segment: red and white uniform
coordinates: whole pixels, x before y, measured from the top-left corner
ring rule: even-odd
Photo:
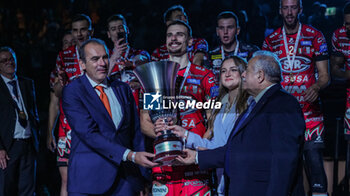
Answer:
[[[184,97],[189,97],[189,98],[198,102],[205,102],[211,100],[217,96],[218,92],[218,87],[215,82],[215,76],[213,72],[201,66],[196,65],[191,63],[187,76],[184,80],[184,75],[186,72],[187,67],[178,71],[178,79],[180,79],[179,83],[182,84],[183,80],[184,82],[180,95]],[[202,110],[192,109],[188,109],[184,111],[180,111],[181,125],[183,127],[190,131],[194,132],[202,137],[206,131],[205,121],[204,117],[206,112]],[[186,102],[188,100],[182,100]]]
[[[201,38],[193,38],[193,43],[191,47],[188,47],[187,53],[188,51],[188,56],[191,62],[193,62],[194,55],[198,52],[202,52],[206,54],[207,56],[208,50],[208,44],[206,40]],[[164,44],[158,48],[154,50],[151,56],[151,60],[154,61],[168,60],[169,59],[169,55],[166,44]]]
[[[67,77],[66,85],[67,84],[84,74],[84,72],[79,64],[79,54],[78,50],[76,46],[72,46],[64,50],[60,51],[57,57],[56,64],[56,70],[64,71],[64,73]],[[71,135],[70,137],[71,129],[69,125],[63,112],[62,105],[60,99],[60,105],[59,107],[60,111],[59,122],[59,126],[58,137],[62,138],[58,140],[58,151],[59,155],[58,160],[58,165],[61,165],[61,163],[67,161],[70,151]]]
[[[120,60],[117,61],[114,67],[111,72],[111,77],[114,77],[119,79],[119,80],[128,84],[130,84],[131,81],[136,79],[136,77],[133,71],[133,69],[126,70],[122,70],[123,68],[123,64],[127,61],[132,61],[132,59],[138,55],[142,55],[148,62],[150,60],[150,56],[148,52],[144,50],[135,49],[130,47],[126,50],[126,51],[122,53]],[[137,108],[139,108],[139,89],[131,89],[136,103]],[[113,53],[113,50],[110,50],[110,57]]]
[[[332,38],[332,55],[340,57],[343,57],[345,61],[345,65],[344,67],[346,71],[350,71],[350,40],[347,35],[346,33],[346,29],[344,26],[334,31]],[[345,115],[344,119],[345,125],[345,134],[346,134],[350,135],[350,85],[350,81],[348,81],[347,90],[346,112]]]
[[[152,169],[153,173],[153,177],[156,182],[153,183],[152,192],[153,194],[163,192],[168,194],[162,194],[168,196],[184,196],[189,195],[210,196],[210,190],[209,183],[210,175],[208,171],[200,171],[197,165],[191,165],[189,166],[166,166],[156,167]],[[180,81],[176,82],[181,85],[180,88],[182,89],[180,95],[184,97],[187,97],[191,100],[195,100],[198,102],[205,102],[210,100],[214,100],[218,93],[218,87],[215,83],[215,75],[209,70],[204,68],[204,67],[193,64],[189,64],[186,68],[179,70],[177,79]],[[204,118],[205,110],[189,109],[184,111],[180,111],[180,115],[182,126],[188,130],[197,134],[202,137],[206,131],[205,120]],[[165,184],[156,183],[161,182]],[[189,99],[186,99],[185,102]]]
[[[289,54],[291,60],[295,54],[293,66],[289,66],[289,61],[287,57],[283,35],[282,28],[279,28],[265,38],[262,49],[270,51],[276,54],[281,59],[283,80],[281,83],[284,89],[296,97],[302,108],[306,124],[305,141],[315,140],[321,140],[321,135],[324,129],[323,122],[323,116],[319,108],[318,100],[312,103],[305,101],[304,96],[305,91],[317,81],[317,74],[316,61],[328,60],[328,53],[326,41],[321,32],[310,26],[301,24],[301,28],[298,45],[294,54],[293,53],[298,33],[286,35],[287,47],[287,51]]]

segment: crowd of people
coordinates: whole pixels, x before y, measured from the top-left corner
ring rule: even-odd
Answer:
[[[320,104],[320,92],[328,86],[332,76],[349,80],[350,3],[343,6],[343,24],[332,33],[326,24],[332,24],[325,14],[325,4],[314,3],[314,13],[309,18],[302,14],[304,6],[302,0],[281,0],[277,11],[283,20],[280,26],[266,25],[266,16],[257,13],[250,23],[265,21],[250,29],[245,11],[234,12],[229,10],[218,12],[212,30],[216,36],[211,40],[193,35],[191,23],[189,15],[181,5],[170,6],[163,14],[163,23],[166,28],[158,47],[135,49],[142,45],[133,32],[137,29],[121,14],[112,14],[102,22],[96,10],[91,10],[90,16],[83,14],[71,16],[64,11],[60,25],[49,19],[50,12],[43,12],[44,22],[37,32],[26,33],[27,25],[20,10],[16,11],[18,37],[1,36],[0,65],[0,106],[5,112],[1,112],[0,153],[0,195],[26,195],[43,194],[42,187],[49,184],[42,175],[45,158],[43,150],[48,149],[55,155],[60,177],[60,195],[221,195],[305,195],[303,180],[309,181],[309,195],[326,196],[328,184],[323,162],[324,138],[325,128],[323,115]],[[151,61],[173,61],[179,65],[176,81],[178,94],[186,99],[201,102],[215,100],[222,103],[221,109],[206,109],[188,108],[179,110],[175,119],[152,119],[150,112],[144,108],[144,90],[133,71],[136,67]],[[45,48],[47,56],[30,49],[31,64],[39,70],[44,58],[50,59],[56,48],[61,47],[56,57],[56,64],[49,75],[50,95],[46,131],[40,129],[34,83],[17,71],[17,64],[20,68],[28,58],[27,49],[25,44]],[[184,156],[178,156],[172,165],[162,165],[153,161],[157,149],[153,149],[152,142],[164,130],[170,130],[183,140],[186,148]],[[344,116],[345,136],[350,135],[349,113],[350,103],[350,92],[347,88],[346,112]],[[46,142],[40,141],[40,131],[45,137]],[[23,45],[10,44],[9,40],[15,41]],[[307,178],[301,177],[304,167]],[[59,37],[61,44],[53,42]],[[45,172],[53,172],[45,166]]]

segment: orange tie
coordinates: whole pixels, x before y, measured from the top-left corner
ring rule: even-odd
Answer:
[[[99,96],[106,109],[111,117],[112,117],[111,109],[110,106],[107,95],[105,93],[102,86],[96,86],[95,88],[100,92],[100,96]]]

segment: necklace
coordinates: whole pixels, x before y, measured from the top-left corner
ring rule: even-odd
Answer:
[[[295,43],[294,48],[291,48],[294,46],[289,47],[290,49],[290,51],[288,50],[288,46],[285,29],[283,26],[282,30],[283,34],[283,39],[285,48],[285,52],[287,57],[288,63],[289,68],[290,66],[290,79],[291,83],[294,83],[295,81],[295,76],[293,74],[294,60],[295,62],[296,53],[298,45],[300,39],[301,27],[302,26],[299,22],[299,29],[298,27],[297,37]],[[290,54],[292,54],[292,59],[290,58]]]

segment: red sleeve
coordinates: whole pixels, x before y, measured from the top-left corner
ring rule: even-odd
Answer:
[[[159,48],[155,49],[152,53],[151,57],[151,61],[159,61],[160,59],[160,55]]]
[[[268,39],[266,37],[265,39],[262,46],[262,50],[271,51],[272,53],[272,48],[270,44],[269,43]]]
[[[199,39],[194,43],[193,54],[195,54],[197,52],[201,52],[208,53],[208,47],[209,49],[207,41],[204,39],[201,38]]]
[[[315,38],[313,39],[313,43],[312,43],[314,47],[315,53],[314,52],[315,58],[315,60],[318,61],[327,60],[328,58],[328,50],[326,40],[321,32],[316,32]]]
[[[335,31],[332,36],[332,41],[331,39],[332,47],[332,55],[343,57],[343,53],[341,52],[341,48],[338,42],[339,41],[338,38],[337,31]]]
[[[218,93],[218,87],[215,82],[215,76],[211,70],[205,70],[208,72],[203,79],[201,84],[204,88],[204,91],[205,97],[204,101],[213,100],[217,97]]]

